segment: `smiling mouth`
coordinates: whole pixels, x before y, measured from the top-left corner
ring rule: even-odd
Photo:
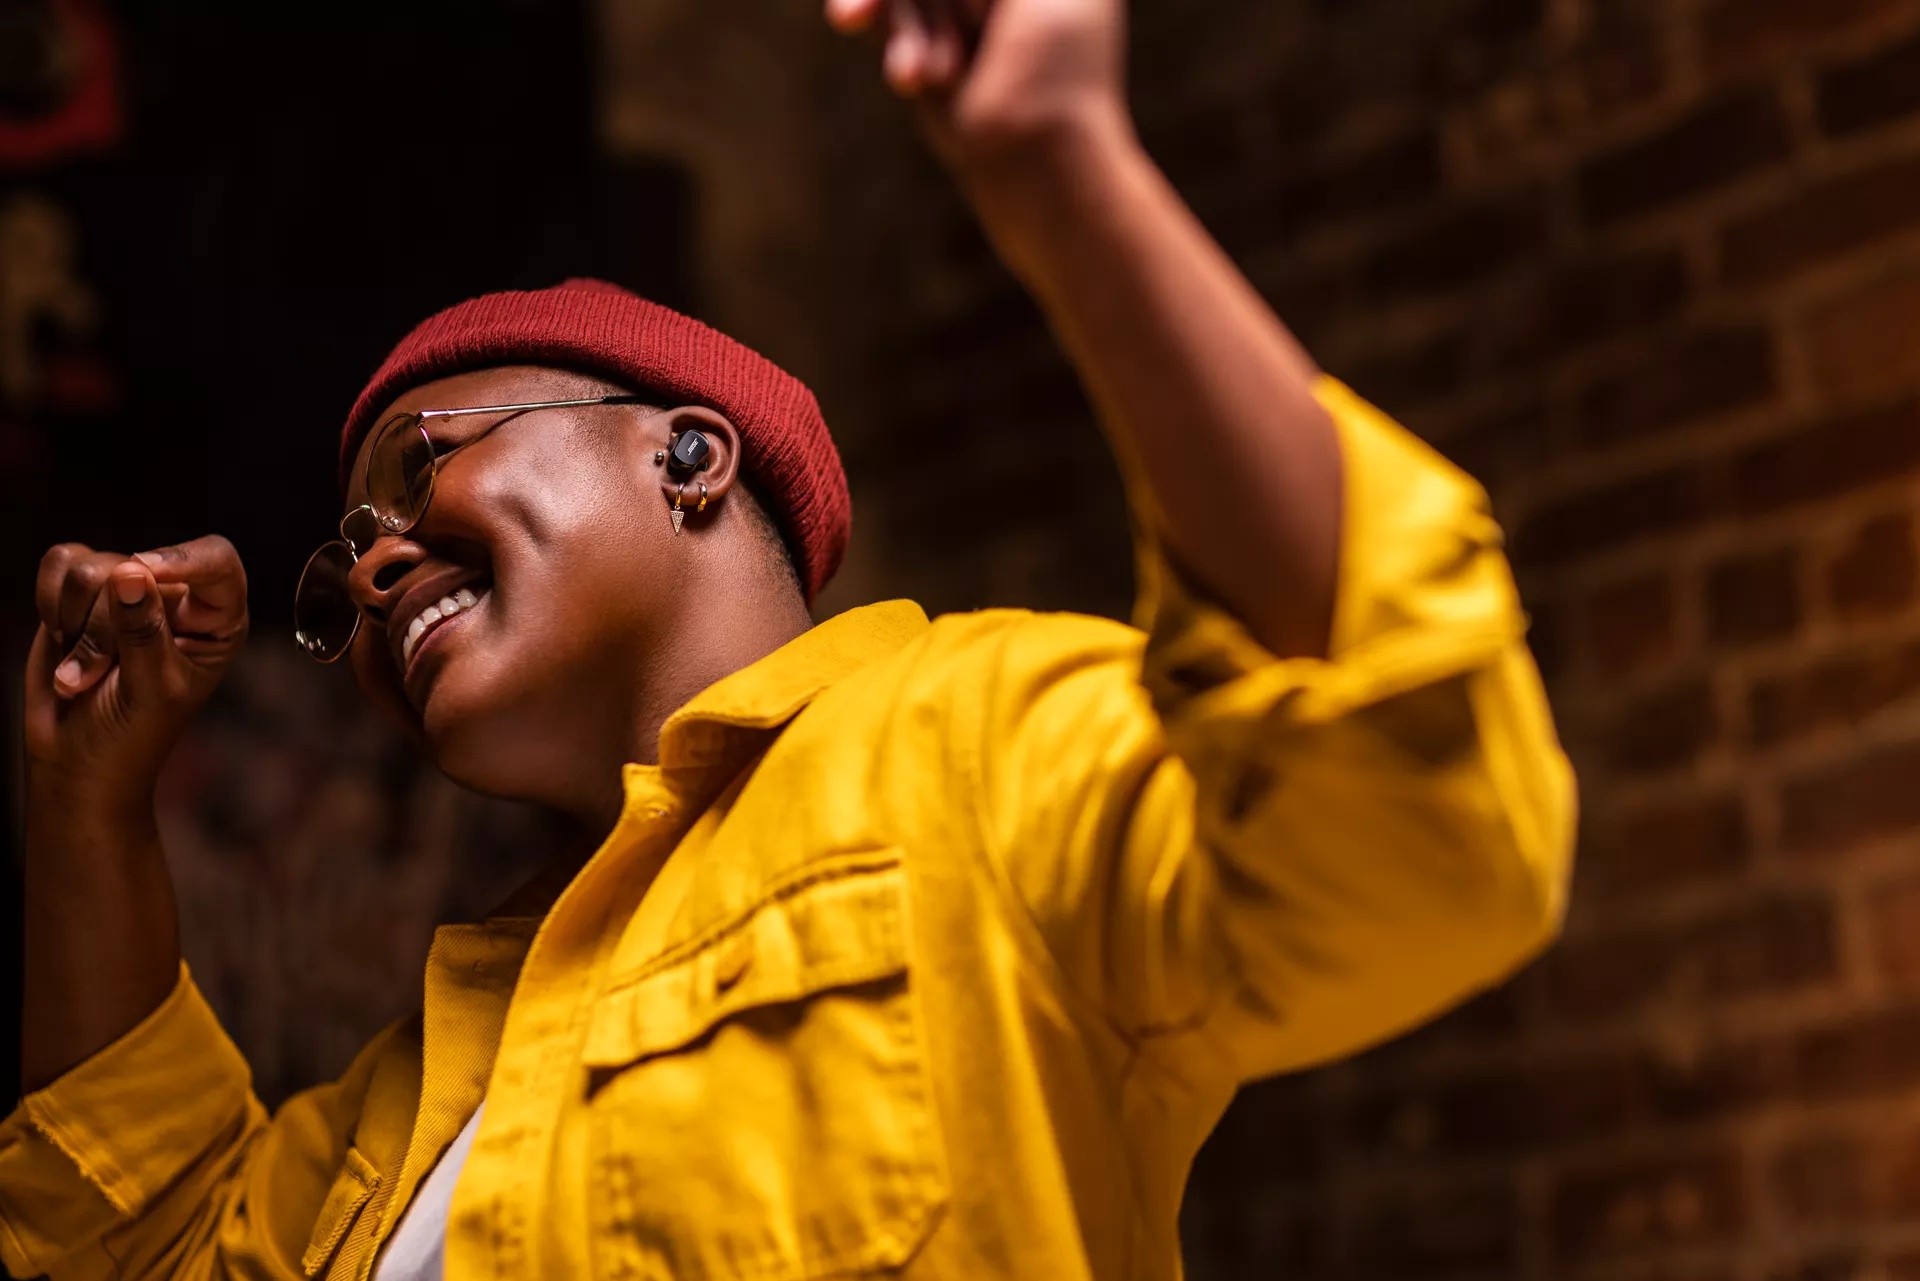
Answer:
[[[484,587],[477,593],[469,587],[462,587],[457,591],[427,606],[409,623],[402,644],[402,664],[403,676],[411,667],[414,656],[427,637],[451,619],[472,610],[488,596],[489,589]]]

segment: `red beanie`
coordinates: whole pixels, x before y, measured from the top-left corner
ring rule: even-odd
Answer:
[[[423,321],[397,345],[357,399],[342,433],[340,470],[343,480],[377,414],[408,388],[458,373],[511,364],[546,365],[574,370],[716,409],[737,426],[743,442],[742,469],[790,543],[809,601],[837,570],[848,538],[851,512],[845,473],[815,398],[806,386],[757,353],[701,323],[604,281],[573,279],[544,290],[494,293],[453,306]]]

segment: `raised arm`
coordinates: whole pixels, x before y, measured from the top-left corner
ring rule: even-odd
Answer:
[[[1346,388],[1320,374],[1141,151],[1122,100],[1123,0],[832,0],[828,16],[845,29],[880,29],[889,83],[912,99],[1003,258],[1042,304],[1096,405],[1128,479],[1140,540],[1139,632],[1104,623],[999,615],[946,625],[969,714],[980,843],[1046,941],[1057,974],[1171,1077],[1219,1088],[1328,1059],[1405,1030],[1508,974],[1553,937],[1562,913],[1575,827],[1575,787],[1524,639],[1525,621],[1483,489]]]
[[[188,719],[212,692],[247,636],[246,577],[232,545],[223,538],[211,537],[129,558],[73,544],[54,547],[43,559],[35,590],[41,624],[31,649],[25,680],[26,801],[26,937],[21,1054],[22,1087],[30,1094],[121,1036],[162,1003],[179,979],[180,959],[172,884],[154,822],[154,789],[159,770]]]
[[[1123,92],[1124,0],[834,0],[828,16],[845,31],[886,24],[885,72],[895,90],[917,100],[934,144],[954,172],[1003,258],[1043,306],[1140,492],[1135,499],[1173,557],[1277,656],[1319,656],[1328,649],[1340,547],[1341,454],[1332,423],[1314,394],[1316,368],[1282,324],[1176,194],[1136,140]]]

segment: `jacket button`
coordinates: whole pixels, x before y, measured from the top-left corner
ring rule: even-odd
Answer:
[[[752,965],[753,953],[750,939],[743,936],[734,941],[720,957],[716,966],[714,983],[716,992],[724,992],[738,983]]]

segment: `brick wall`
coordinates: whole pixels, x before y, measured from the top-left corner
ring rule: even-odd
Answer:
[[[1265,101],[1241,99],[1213,119],[1174,107],[1161,145],[1177,171],[1180,137],[1259,117],[1293,92],[1300,126],[1284,127],[1273,184],[1223,185],[1210,217],[1323,359],[1487,481],[1508,529],[1565,734],[1583,775],[1587,824],[1567,940],[1517,982],[1436,1029],[1347,1067],[1263,1088],[1248,1098],[1211,1152],[1189,1215],[1197,1267],[1235,1275],[1791,1278],[1920,1277],[1920,697],[1914,515],[1920,459],[1920,6],[1893,0],[1408,4],[1346,0],[1306,15]],[[1259,161],[1239,150],[1200,164],[1191,184]],[[1267,1124],[1290,1127],[1302,1159],[1273,1155]]]
[[[1566,943],[1520,978],[1435,1028],[1345,1066],[1250,1090],[1204,1156],[1187,1213],[1194,1276],[1631,1278],[1680,1281],[1920,1278],[1920,613],[1914,519],[1920,498],[1920,7],[1914,0],[1228,0],[1205,5],[1139,3],[1138,100],[1148,141],[1221,238],[1326,363],[1488,482],[1506,524],[1588,815]],[[798,362],[821,385],[853,465],[860,525],[853,568],[834,603],[901,591],[947,608],[1003,601],[1121,611],[1128,599],[1123,532],[1109,465],[1045,333],[871,81],[869,54],[785,30],[781,57],[716,69],[699,20],[619,53],[608,101],[614,144],[687,154],[722,193],[767,136],[761,112],[817,124],[781,150],[783,213],[729,216],[708,246],[723,321]],[[654,91],[663,68],[694,66],[706,94],[699,129],[662,127],[678,108]],[[808,320],[795,329],[749,296],[768,282]],[[611,16],[674,8],[608,0]]]

